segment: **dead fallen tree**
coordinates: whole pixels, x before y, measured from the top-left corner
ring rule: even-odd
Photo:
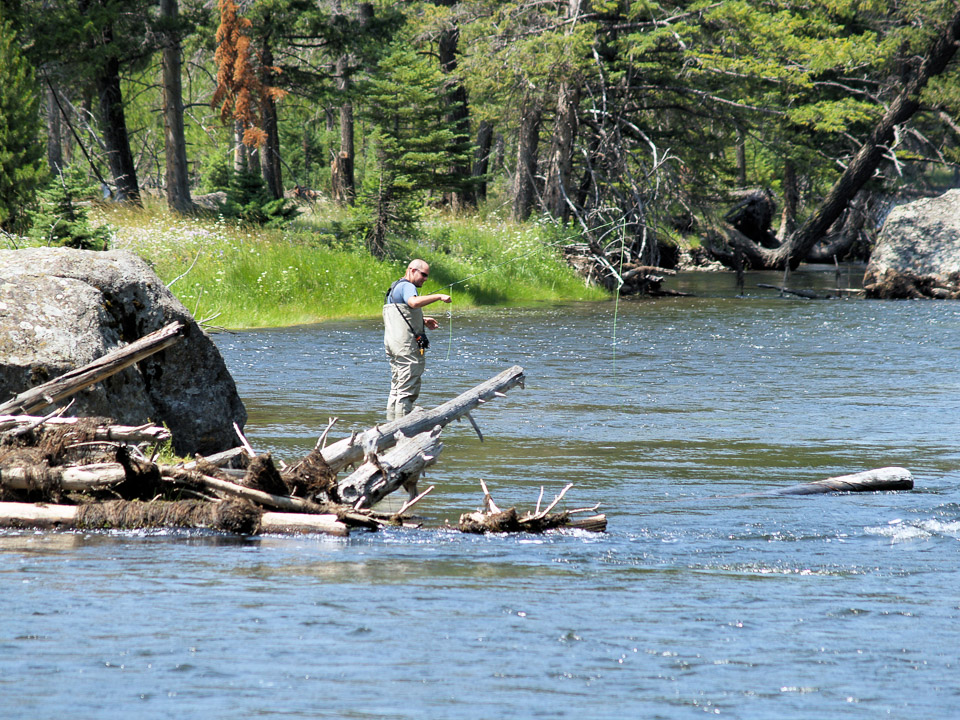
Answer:
[[[587,244],[571,244],[563,248],[565,259],[575,270],[589,282],[598,284],[611,292],[618,292],[623,295],[682,296],[686,293],[664,289],[662,284],[666,276],[676,276],[676,270],[639,263],[634,259],[621,261],[620,257],[621,251],[619,247],[605,252],[597,252]]]
[[[595,513],[598,506],[568,510],[557,513],[552,512],[573,485],[569,483],[545,509],[541,510],[541,503],[543,496],[542,487],[535,511],[519,514],[515,508],[501,510],[494,502],[485,482],[480,480],[484,495],[484,507],[478,511],[461,515],[459,522],[459,528],[462,532],[475,534],[524,532],[531,533],[539,533],[559,529],[579,529],[597,532],[604,532],[606,528],[606,515],[597,513],[580,519],[573,516],[583,513]]]
[[[432,410],[418,410],[397,420],[376,426],[359,435],[355,434],[322,449],[320,453],[324,461],[331,471],[336,472],[351,464],[356,464],[369,454],[368,449],[379,452],[392,446],[399,436],[411,437],[422,432],[430,431],[437,425],[443,427],[453,421],[465,417],[472,421],[471,411],[497,397],[504,397],[507,391],[516,386],[523,387],[524,375],[522,366],[513,366],[487,381],[438,406]]]
[[[442,449],[439,439],[441,428],[438,424],[429,432],[423,432],[409,439],[398,432],[396,445],[387,453],[379,457],[372,448],[366,461],[355,471],[338,483],[337,492],[340,500],[357,508],[371,507],[389,494],[401,487],[407,487],[411,498],[415,497],[417,480],[424,469],[435,462],[437,456]]]

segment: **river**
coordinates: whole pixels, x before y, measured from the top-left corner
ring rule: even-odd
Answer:
[[[458,718],[672,718],[952,718],[960,715],[960,379],[960,303],[799,299],[756,288],[757,282],[779,283],[775,275],[749,274],[741,298],[730,275],[690,274],[667,283],[697,296],[466,312],[437,310],[444,327],[433,335],[421,404],[431,407],[517,363],[526,371],[526,385],[474,411],[485,442],[464,422],[445,429],[443,453],[419,486],[436,488],[416,509],[426,524],[437,526],[481,505],[483,478],[498,504],[529,509],[573,482],[565,507],[602,505],[609,532],[478,538],[444,530],[356,532],[347,540],[316,536],[237,538],[201,532],[1,532],[0,580],[5,608],[0,636],[2,718]],[[247,434],[254,446],[289,461],[304,455],[333,415],[335,439],[379,421],[389,380],[376,319],[216,335],[250,413]],[[759,491],[892,464],[914,473],[914,491],[826,496],[758,496]],[[794,273],[790,285],[822,289],[834,286],[832,270]]]

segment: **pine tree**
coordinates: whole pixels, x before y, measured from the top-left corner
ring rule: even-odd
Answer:
[[[111,234],[106,227],[92,227],[85,208],[77,204],[78,199],[96,194],[96,187],[89,185],[83,171],[75,166],[71,166],[53,177],[48,186],[39,193],[39,208],[31,213],[32,225],[30,231],[30,237],[49,246],[61,246],[83,249],[106,250]]]
[[[41,127],[40,102],[33,70],[21,54],[11,25],[0,17],[0,228],[17,232],[25,230],[26,208],[32,200],[37,186],[42,182],[44,149],[39,139]]]
[[[367,97],[369,118],[375,126],[374,141],[376,145],[377,171],[368,181],[365,191],[365,205],[373,217],[367,240],[368,249],[377,257],[383,257],[386,250],[386,235],[391,226],[408,225],[418,219],[417,210],[426,194],[463,191],[473,182],[468,169],[458,173],[457,168],[470,168],[471,147],[448,119],[449,105],[444,96],[445,77],[439,68],[403,44],[381,62],[377,76],[371,80]]]

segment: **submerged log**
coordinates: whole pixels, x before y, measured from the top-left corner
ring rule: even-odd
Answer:
[[[909,490],[913,488],[914,482],[912,474],[903,467],[886,467],[877,469],[800,484],[769,491],[762,494],[781,495],[797,495],[822,494],[836,492],[868,492],[898,490]]]
[[[260,517],[260,533],[294,534],[305,533],[320,533],[344,537],[349,536],[349,526],[341,522],[336,514],[313,514],[266,512]]]
[[[828,299],[830,296],[822,296],[814,291],[806,289],[790,289],[786,287],[763,283],[759,283],[756,287],[764,289],[771,289],[779,291],[781,295],[785,294],[789,294],[808,299]]]
[[[128,345],[110,352],[82,367],[63,374],[53,380],[25,391],[5,403],[0,404],[0,414],[26,414],[55,403],[105,379],[176,343],[183,337],[185,326],[179,322],[172,322],[164,327]]]
[[[438,425],[442,427],[457,419],[466,415],[479,405],[502,395],[508,390],[518,385],[523,386],[524,372],[521,366],[513,366],[487,381],[438,406],[432,410],[416,410],[400,419],[389,422],[331,444],[321,451],[324,461],[333,472],[337,472],[347,466],[358,463],[364,458],[365,448],[371,445],[379,452],[394,445],[400,433],[408,438],[430,430]]]

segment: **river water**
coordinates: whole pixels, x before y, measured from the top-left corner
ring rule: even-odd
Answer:
[[[798,299],[755,288],[779,277],[748,274],[742,298],[729,275],[675,277],[669,285],[697,296],[457,313],[433,333],[422,404],[431,407],[517,363],[526,370],[526,385],[474,411],[485,442],[465,423],[447,427],[440,461],[420,483],[436,488],[416,509],[423,522],[436,527],[480,506],[482,478],[499,505],[529,509],[573,482],[562,507],[600,505],[610,521],[606,532],[477,538],[443,530],[356,532],[347,540],[316,536],[236,538],[200,532],[4,533],[0,536],[0,586],[5,606],[0,634],[0,717],[25,719],[70,718],[637,718],[951,718],[960,716],[960,303]],[[216,336],[249,410],[248,436],[255,447],[293,461],[307,452],[331,416],[338,416],[333,439],[378,421],[389,381],[378,320],[363,320]],[[891,464],[909,468],[917,486],[910,492],[817,496],[758,496],[756,492]],[[835,284],[832,270],[794,274],[790,285],[824,289]]]

